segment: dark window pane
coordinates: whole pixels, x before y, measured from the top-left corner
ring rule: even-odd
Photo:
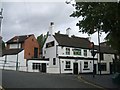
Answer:
[[[100,53],[100,60],[104,60],[104,58],[103,53]]]
[[[54,45],[54,41],[47,43],[46,44],[46,48],[53,47]]]
[[[56,58],[53,58],[53,65],[56,65]]]

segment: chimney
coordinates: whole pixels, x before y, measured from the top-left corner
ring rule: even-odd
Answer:
[[[67,28],[66,31],[66,35],[67,33],[68,37],[71,37],[70,32],[71,28]]]
[[[51,22],[49,28],[49,34],[50,36],[54,35],[54,22]]]

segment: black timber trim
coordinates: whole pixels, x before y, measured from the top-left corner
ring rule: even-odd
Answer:
[[[81,47],[73,46],[61,45],[60,44],[57,46],[65,47],[76,48],[84,49],[88,49],[91,50],[91,48],[87,47],[88,48],[84,47]],[[95,50],[97,50],[96,48]]]
[[[90,68],[83,68],[83,70],[90,70]]]
[[[66,71],[72,71],[72,69],[66,69],[68,68],[64,69]]]
[[[44,59],[40,58],[33,58],[29,59],[26,60],[36,60],[41,61],[46,60],[44,61],[49,61],[49,58],[42,58]]]
[[[87,60],[93,60],[93,58],[89,58],[79,57],[67,57],[69,56],[65,57],[66,56],[62,57],[64,56],[59,56],[60,59],[74,59]],[[96,58],[94,58],[94,60],[99,60]]]

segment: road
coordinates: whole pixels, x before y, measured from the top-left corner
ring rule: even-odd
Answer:
[[[40,72],[36,73],[25,72],[11,71],[7,71],[3,70],[2,73],[2,86],[5,88],[82,88],[80,89],[87,88],[97,88],[93,86],[85,83],[81,80],[77,78],[79,77],[76,75],[72,75],[68,74],[70,75],[60,74],[52,74],[38,73]]]

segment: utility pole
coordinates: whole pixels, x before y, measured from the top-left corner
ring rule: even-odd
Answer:
[[[92,50],[91,52],[93,57],[93,79],[95,76],[95,68],[97,67],[94,67],[94,59],[96,52],[95,54],[94,47],[94,42],[91,42],[91,46]]]
[[[98,30],[98,38],[99,50],[98,48],[99,54],[99,66],[100,76],[101,74],[101,56],[100,58],[101,54],[100,45],[100,40],[99,29]]]
[[[2,31],[1,26],[3,25],[1,25],[3,17],[2,15],[3,11],[3,8],[1,8],[0,15],[0,58],[2,55],[2,33],[1,29]]]
[[[16,71],[18,71],[18,54],[17,52],[17,56],[16,67]],[[19,35],[17,38],[17,49],[19,49]]]

